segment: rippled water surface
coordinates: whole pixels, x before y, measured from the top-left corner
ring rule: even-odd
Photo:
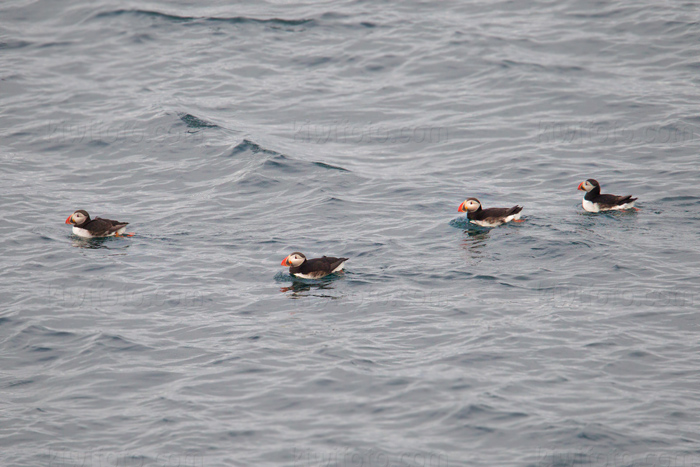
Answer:
[[[0,388],[0,464],[11,466],[496,466],[685,466],[700,463],[700,278],[700,116],[700,32],[695,2],[511,2],[507,1],[381,2],[337,0],[310,2],[8,1],[0,3],[0,297]],[[129,222],[135,237],[84,241],[73,236],[64,221],[75,209]],[[525,222],[489,230],[467,226],[456,207],[471,195],[487,206],[523,205]],[[297,249],[309,256],[349,256],[345,272],[319,281],[293,281],[279,261]],[[582,210],[578,183],[595,177],[607,192],[639,196],[638,212],[590,215]]]

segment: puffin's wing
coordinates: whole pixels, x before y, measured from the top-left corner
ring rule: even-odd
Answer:
[[[331,272],[333,271],[343,263],[349,259],[347,258],[323,257],[329,262]]]
[[[602,207],[607,208],[623,205],[629,203],[634,202],[638,198],[634,198],[630,195],[624,196],[620,196],[609,194],[601,194],[593,201]]]
[[[325,273],[327,274],[331,272],[330,266],[330,262],[328,262],[326,257],[321,258],[308,259],[301,267],[304,273],[308,274],[319,273]]]
[[[509,216],[519,213],[523,208],[523,207],[517,205],[510,208],[490,208],[482,210],[482,219],[489,221],[503,221]]]
[[[347,258],[341,258],[329,257],[323,256],[325,257],[307,260],[301,267],[302,269],[302,273],[306,274],[312,277],[322,277],[332,273],[342,262],[347,260]]]
[[[83,227],[94,235],[101,236],[111,235],[116,232],[125,227],[129,223],[100,218],[96,218]]]
[[[509,209],[508,216],[520,213],[524,207],[517,205],[510,208]]]

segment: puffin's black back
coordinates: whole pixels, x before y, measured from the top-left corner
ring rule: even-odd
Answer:
[[[108,235],[113,233],[124,227],[129,224],[127,222],[123,222],[106,219],[103,219],[98,217],[90,221],[79,226],[78,227],[82,228],[88,231],[94,235]]]
[[[289,270],[291,274],[295,274],[300,273],[306,275],[311,275],[321,273],[329,274],[343,262],[348,260],[348,258],[325,257],[325,256],[321,258],[307,259],[298,267],[291,266]]]
[[[480,207],[477,211],[468,213],[467,216],[470,220],[476,220],[493,219],[504,218],[508,216],[516,214],[522,211],[523,207],[517,205],[510,208],[493,208],[483,209]]]

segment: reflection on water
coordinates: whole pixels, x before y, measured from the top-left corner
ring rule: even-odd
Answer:
[[[102,249],[119,250],[128,248],[130,244],[121,242],[115,243],[112,241],[119,240],[112,237],[90,238],[74,237],[72,241],[72,246],[76,248],[95,249]]]
[[[289,292],[289,298],[293,299],[310,296],[330,298],[334,299],[339,297],[333,295],[325,294],[321,291],[328,290],[334,290],[333,282],[343,276],[343,271],[332,274],[321,279],[303,279],[288,275],[287,278],[292,280],[292,284],[288,286],[280,288],[280,292],[285,293]],[[315,293],[307,293],[312,291]]]
[[[478,228],[468,228],[465,232],[467,235],[462,243],[463,248],[476,256],[481,256],[486,245],[487,240],[489,237],[491,229],[476,227]]]

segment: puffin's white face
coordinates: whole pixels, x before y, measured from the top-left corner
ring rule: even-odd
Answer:
[[[585,181],[579,184],[578,190],[582,190],[588,192],[590,192],[595,186],[588,180]]]
[[[87,220],[87,216],[81,212],[80,211],[76,211],[67,219],[66,223],[71,224],[77,225],[81,225],[83,223]]]
[[[290,266],[297,267],[301,265],[306,259],[304,255],[298,252],[296,252],[291,254],[283,260],[281,264],[284,266]]]
[[[466,200],[461,204],[459,208],[459,212],[473,212],[479,209],[480,205],[481,206],[479,201],[475,199],[469,199],[467,200]]]

